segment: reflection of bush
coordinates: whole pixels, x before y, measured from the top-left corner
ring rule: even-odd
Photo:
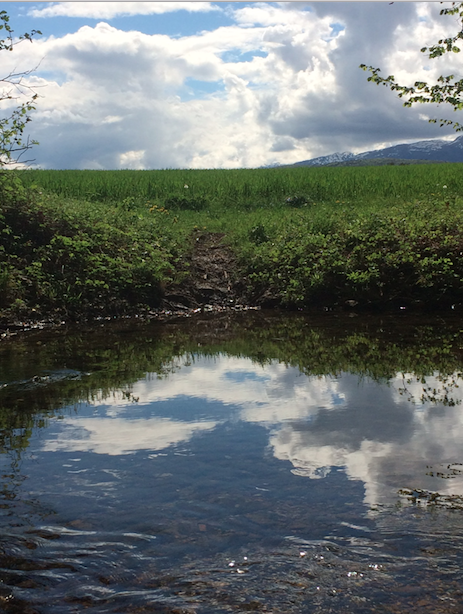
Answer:
[[[442,494],[438,492],[421,489],[400,489],[398,492],[399,495],[413,505],[427,507],[445,507],[451,509],[463,510],[463,496],[456,494]]]
[[[292,313],[282,316],[275,312],[250,311],[236,314],[227,313],[191,318],[179,323],[115,323],[80,331],[55,330],[28,334],[16,339],[4,340],[0,348],[0,382],[13,382],[0,389],[0,451],[26,449],[33,428],[45,426],[47,417],[62,412],[73,412],[77,403],[97,399],[102,400],[122,391],[131,402],[131,385],[150,371],[161,377],[178,369],[184,361],[199,356],[211,356],[219,353],[248,358],[261,365],[276,361],[297,368],[306,375],[336,375],[346,372],[386,381],[398,373],[411,374],[408,378],[419,378],[424,388],[423,399],[412,399],[405,377],[402,393],[407,400],[453,404],[452,389],[459,384],[456,378],[461,366],[461,333],[458,323],[437,321],[419,325],[407,320],[366,318],[361,321],[351,319],[323,318]],[[440,373],[442,387],[438,390],[426,390],[426,376]],[[71,370],[68,377],[52,376],[64,366]],[[46,379],[36,377],[46,373],[53,374]]]

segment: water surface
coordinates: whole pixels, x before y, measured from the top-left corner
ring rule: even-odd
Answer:
[[[5,612],[74,613],[168,612],[172,613],[271,612],[462,612],[463,464],[462,376],[460,372],[462,337],[458,321],[317,318],[295,314],[284,315],[260,313],[195,317],[190,321],[155,324],[105,324],[90,329],[30,333],[2,344],[0,354],[1,566],[0,608]]]

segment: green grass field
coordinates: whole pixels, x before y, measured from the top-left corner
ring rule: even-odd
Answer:
[[[228,170],[85,171],[67,170],[28,170],[20,174],[26,185],[36,184],[44,190],[63,197],[102,202],[121,202],[128,199],[141,206],[146,201],[159,201],[164,205],[180,208],[189,204],[191,208],[232,207],[270,207],[284,205],[288,199],[297,199],[292,202],[331,203],[342,201],[365,202],[394,199],[408,200],[430,195],[463,194],[463,181],[462,164],[437,164],[382,167],[290,168]]]
[[[85,171],[11,170],[0,175],[0,313],[27,317],[33,308],[40,314],[55,312],[79,318],[112,311],[122,313],[159,305],[165,285],[180,278],[181,263],[187,262],[196,232],[222,232],[236,254],[239,264],[237,272],[247,289],[250,303],[268,295],[278,304],[291,307],[334,306],[354,301],[373,308],[417,306],[450,308],[463,302],[463,165],[454,164],[375,167],[287,168],[244,170]]]

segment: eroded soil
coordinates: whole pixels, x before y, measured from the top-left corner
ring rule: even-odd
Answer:
[[[163,304],[163,308],[178,310],[187,310],[202,307],[232,307],[247,303],[247,299],[243,280],[239,278],[237,261],[233,251],[224,243],[224,233],[202,233],[197,235],[183,271],[185,277],[181,282],[168,285],[165,289]]]
[[[174,315],[187,315],[200,309],[207,311],[240,310],[250,308],[250,305],[262,305],[246,293],[246,281],[243,277],[235,255],[230,247],[225,243],[225,233],[197,233],[190,251],[184,258],[185,263],[179,275],[180,281],[168,284],[164,288],[164,294],[160,307],[150,310],[138,310],[136,314],[128,313],[119,314],[125,317],[158,318],[170,317]],[[41,328],[68,323],[68,318],[60,313],[44,315],[34,310],[34,313],[24,317],[7,313],[0,320],[0,337],[5,338],[22,330]],[[103,315],[98,319],[113,319],[115,315]],[[79,322],[95,319],[83,317]],[[69,321],[77,321],[73,318]]]

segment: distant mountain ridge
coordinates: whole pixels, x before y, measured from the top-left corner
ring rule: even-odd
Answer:
[[[306,166],[336,166],[345,165],[368,164],[370,160],[377,164],[382,160],[390,159],[396,163],[412,163],[413,161],[440,162],[463,162],[463,136],[460,136],[452,141],[440,140],[426,140],[408,144],[400,144],[390,147],[382,149],[369,151],[358,154],[348,152],[336,153],[299,162],[289,165],[284,165],[293,167]]]

